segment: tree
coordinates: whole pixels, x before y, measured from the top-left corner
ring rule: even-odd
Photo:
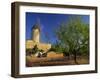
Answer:
[[[76,16],[71,16],[73,17],[69,17],[69,21],[66,23],[64,23],[60,24],[60,25],[56,32],[56,35],[58,39],[58,43],[60,44],[59,47],[60,45],[63,49],[63,53],[66,55],[73,55],[74,56],[74,60],[76,64],[77,62],[77,55],[80,54],[81,54],[81,55],[85,53],[87,55],[89,51],[88,52],[89,38],[89,25],[84,23],[81,18],[82,17]]]

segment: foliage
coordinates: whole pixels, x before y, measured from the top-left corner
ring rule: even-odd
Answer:
[[[81,19],[81,17],[77,16],[71,16],[73,17],[69,17],[69,21],[66,23],[62,23],[58,29],[57,28],[56,34],[58,39],[57,43],[58,47],[57,46],[56,49],[58,48],[59,51],[60,49],[61,48],[63,48],[61,50],[63,51],[65,55],[71,54],[69,55],[73,54],[75,57],[76,59],[76,55],[80,54],[80,55],[84,54],[88,54],[88,50],[89,40],[89,25],[84,23]],[[60,47],[59,49],[59,47],[59,45]]]

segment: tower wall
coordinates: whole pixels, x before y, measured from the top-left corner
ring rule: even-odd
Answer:
[[[33,29],[32,34],[32,40],[37,43],[39,43],[40,38],[40,34],[39,29]]]

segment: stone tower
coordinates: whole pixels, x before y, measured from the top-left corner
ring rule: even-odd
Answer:
[[[41,32],[40,24],[39,19],[36,24],[32,26],[31,31],[32,31],[31,34],[31,40],[27,40],[26,43],[26,47],[27,49],[31,49],[34,48],[35,45],[37,45],[38,49],[43,50],[45,52],[46,52],[51,48],[51,44],[46,43],[42,43],[40,40],[41,36],[40,38]]]
[[[40,24],[39,23],[35,23],[37,24],[33,25],[32,30],[32,40],[37,43],[41,42],[40,41]]]

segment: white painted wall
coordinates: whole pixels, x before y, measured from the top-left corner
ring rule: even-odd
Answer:
[[[100,22],[100,15],[99,17],[100,13],[100,0],[0,0],[1,1],[0,4],[0,80],[16,80],[16,79],[11,77],[10,74],[11,74],[10,72],[11,68],[10,70],[11,66],[11,2],[16,1],[24,1],[28,2],[26,1],[32,2],[47,3],[63,4],[72,4],[76,5],[74,4],[81,5],[98,6],[99,9],[98,14],[98,22]],[[100,49],[98,49],[98,67],[99,69],[97,74],[87,74],[73,75],[57,76],[44,77],[32,78],[22,78],[17,80],[100,80],[100,56],[99,52],[100,54]],[[100,47],[100,30],[99,32],[100,28],[100,23],[98,25],[98,47]]]

